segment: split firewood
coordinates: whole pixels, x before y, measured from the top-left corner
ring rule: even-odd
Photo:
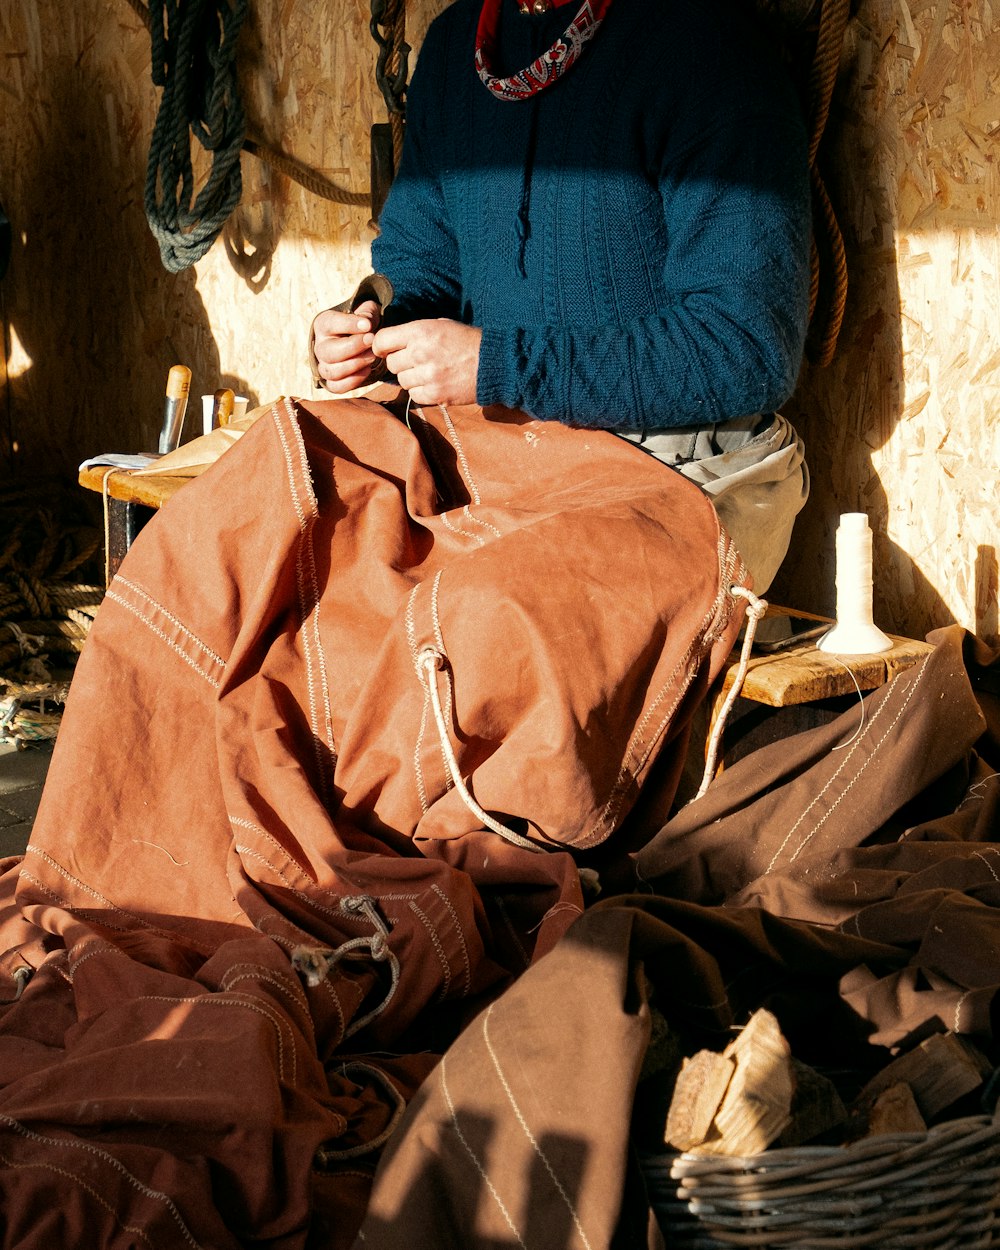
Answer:
[[[753,1155],[763,1151],[777,1139],[789,1122],[795,1083],[790,1049],[774,1016],[766,1010],[758,1010],[722,1054],[735,1062],[735,1069],[714,1122],[718,1137],[710,1139],[703,1148],[711,1152],[733,1156]]]
[[[795,1081],[790,1050],[772,1013],[759,1009],[721,1055],[708,1051],[699,1052],[682,1067],[668,1115],[666,1140],[679,1149],[730,1155],[758,1154],[775,1141],[789,1121]]]
[[[717,1052],[703,1050],[684,1060],[678,1075],[668,1113],[664,1140],[678,1150],[685,1151],[701,1145],[712,1131],[712,1124],[735,1068],[734,1061]]]
[[[780,1133],[779,1144],[783,1147],[792,1147],[806,1143],[844,1124],[848,1118],[847,1109],[835,1085],[830,1079],[811,1067],[793,1058],[792,1065],[795,1083],[790,1122]]]
[[[867,1137],[878,1135],[926,1131],[927,1124],[921,1114],[911,1087],[902,1081],[882,1091],[875,1099],[867,1115],[866,1129],[863,1135]]]
[[[982,1052],[966,1040],[953,1033],[932,1035],[914,1049],[898,1057],[875,1075],[862,1090],[855,1105],[862,1110],[870,1107],[879,1094],[896,1084],[905,1083],[910,1087],[922,1117],[927,1122],[968,1093],[980,1087],[990,1074],[991,1065]]]

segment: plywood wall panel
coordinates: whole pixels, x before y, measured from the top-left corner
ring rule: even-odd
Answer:
[[[831,119],[826,166],[848,246],[851,286],[840,350],[831,367],[805,371],[791,411],[806,437],[815,486],[774,597],[818,611],[834,609],[833,534],[841,511],[866,510],[876,532],[877,616],[886,627],[915,635],[954,619],[991,638],[997,630],[997,467],[1000,462],[1000,8],[990,0],[863,0],[851,30]],[[245,154],[243,200],[221,239],[194,268],[176,276],[165,272],[142,210],[145,167],[159,97],[149,81],[149,34],[126,0],[4,0],[0,16],[0,196],[14,224],[15,251],[3,290],[9,323],[9,383],[0,408],[0,471],[73,473],[78,460],[97,451],[148,448],[155,439],[166,372],[176,360],[192,365],[195,393],[229,383],[258,400],[311,389],[302,356],[312,314],[344,296],[368,268],[369,210],[329,203]],[[238,46],[241,91],[251,131],[352,192],[368,188],[370,125],[387,117],[376,86],[368,0],[254,0]],[[408,0],[408,40],[418,49],[427,24],[447,0]]]
[[[832,119],[828,165],[848,247],[851,289],[838,357],[828,369],[806,371],[793,407],[813,464],[813,494],[796,531],[796,546],[774,594],[818,610],[835,611],[833,536],[841,511],[867,510],[875,532],[876,615],[886,628],[918,635],[953,620],[997,641],[998,478],[1000,470],[1000,18],[990,3],[924,3],[920,0],[865,0],[851,28]]]

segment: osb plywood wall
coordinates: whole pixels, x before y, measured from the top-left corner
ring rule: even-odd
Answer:
[[[808,443],[815,487],[773,597],[817,611],[834,610],[834,532],[840,512],[865,510],[876,533],[876,616],[886,628],[915,635],[952,619],[997,639],[997,467],[1000,462],[1000,209],[997,160],[1000,149],[1000,12],[987,0],[864,0],[851,26],[831,126],[827,168],[846,237],[852,284],[840,350],[831,367],[805,372],[793,408]],[[313,313],[347,294],[367,268],[369,212],[325,201],[245,155],[243,203],[220,240],[196,267],[177,276],[165,272],[142,210],[146,158],[158,100],[149,78],[149,34],[126,0],[4,0],[0,13],[0,196],[14,225],[14,255],[3,289],[8,327],[8,380],[0,406],[0,473],[61,472],[71,481],[77,461],[98,451],[153,447],[167,369],[178,360],[192,366],[194,395],[228,384],[255,400],[310,390],[303,362],[304,332]],[[349,190],[368,190],[370,124],[387,120],[375,82],[368,0],[253,0],[239,45],[241,89],[251,131]],[[407,38],[415,46],[444,0],[409,0]]]
[[[996,642],[1000,532],[1000,9],[985,0],[865,0],[851,25],[832,117],[827,165],[846,238],[852,287],[838,354],[831,367],[804,375],[795,404],[796,420],[807,439],[814,478],[813,495],[796,529],[797,550],[772,593],[802,607],[834,611],[834,533],[840,512],[867,511],[875,534],[876,617],[885,628],[918,636],[953,619]]]

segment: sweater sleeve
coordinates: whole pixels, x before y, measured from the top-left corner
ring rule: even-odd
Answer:
[[[640,429],[711,423],[779,408],[793,392],[802,360],[808,320],[811,229],[805,127],[791,90],[774,93],[765,88],[760,103],[729,112],[691,105],[683,146],[664,158],[658,176],[666,244],[659,305],[650,315],[629,317],[628,292],[609,292],[607,323],[594,325],[544,324],[517,327],[485,323],[480,351],[477,402],[521,408],[538,417],[589,427]]]
[[[448,101],[434,98],[444,92],[444,77],[433,70],[439,42],[437,30],[432,24],[408,88],[407,127],[400,165],[379,219],[380,232],[371,249],[373,269],[390,278],[396,295],[385,319],[389,325],[427,317],[461,317],[461,284],[458,248],[445,203],[438,173],[436,155],[440,150],[440,138],[433,133],[436,110],[446,110]]]

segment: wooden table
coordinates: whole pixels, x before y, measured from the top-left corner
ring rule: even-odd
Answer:
[[[113,578],[132,542],[149,518],[191,478],[160,475],[139,476],[129,470],[111,469],[107,466],[95,465],[81,470],[78,477],[79,485],[101,494],[105,501],[106,577],[107,583]]]
[[[752,654],[742,689],[727,722],[725,760],[729,763],[766,743],[812,727],[834,718],[860,699],[860,694],[881,686],[928,654],[934,648],[926,642],[889,634],[894,646],[885,652],[853,655],[836,655],[818,649],[813,639],[771,654]],[[718,683],[711,702],[709,733],[734,682],[740,655],[737,647],[727,662],[722,681]],[[783,607],[769,606],[768,615],[797,615],[834,625],[832,619]]]

